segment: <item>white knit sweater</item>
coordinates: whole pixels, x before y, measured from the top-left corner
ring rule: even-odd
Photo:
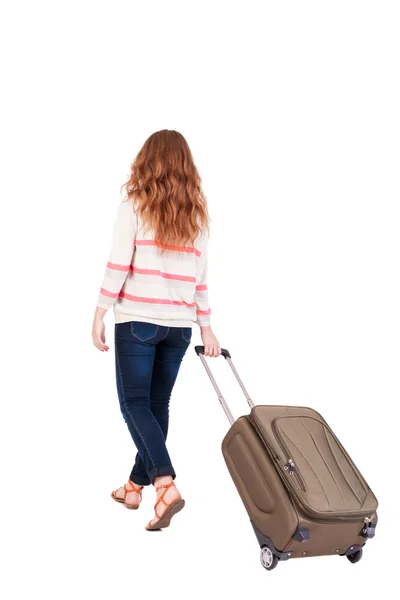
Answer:
[[[164,252],[160,253],[160,246],[156,244],[151,232],[146,232],[130,201],[124,201],[120,204],[115,225],[111,251],[98,300],[98,306],[104,309],[114,306],[115,322],[143,321],[165,326],[190,327],[195,321],[201,326],[210,325],[210,312],[206,280],[207,272],[207,250],[208,236],[205,232],[196,242],[194,246],[163,246]]]

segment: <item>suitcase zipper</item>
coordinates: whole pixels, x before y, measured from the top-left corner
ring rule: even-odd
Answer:
[[[296,468],[295,464],[292,458],[287,458],[287,462],[284,466],[284,470],[288,472],[289,476],[294,476],[298,483],[301,489],[305,492],[307,492],[307,487],[305,483],[304,479],[300,473]],[[286,457],[290,457],[289,450],[282,437],[278,431],[274,423],[273,424],[274,432],[286,456]]]
[[[301,489],[306,493],[307,489],[303,479],[299,472],[296,470],[296,466],[291,458],[289,458],[287,462],[284,466],[284,470],[288,472],[289,476],[293,476],[297,481]]]
[[[341,521],[348,521],[353,520],[357,521],[365,517],[361,511],[345,513],[331,512],[324,514],[315,511],[305,502],[303,497],[297,486],[293,485],[285,472],[289,469],[289,459],[294,468],[292,472],[296,474],[298,482],[302,491],[307,491],[303,479],[300,474],[296,469],[293,460],[287,458],[287,463],[279,471],[282,479],[289,492],[296,500],[304,515],[314,520],[322,522],[332,522],[332,520]],[[268,438],[265,434],[264,429],[253,411],[251,413],[252,421],[271,456],[278,460],[282,464],[282,459],[276,453],[270,445]],[[276,430],[275,424],[273,422],[274,433],[277,433],[278,441],[286,455],[289,456],[287,448],[280,435]],[[286,465],[288,468],[284,469]]]

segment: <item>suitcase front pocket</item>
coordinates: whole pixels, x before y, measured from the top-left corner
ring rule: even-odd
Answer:
[[[274,419],[272,426],[276,439],[287,460],[285,467],[287,484],[304,510],[316,518],[330,518],[339,517],[348,518],[369,516],[377,509],[377,502],[369,487],[327,424],[317,418],[306,416],[287,416]]]

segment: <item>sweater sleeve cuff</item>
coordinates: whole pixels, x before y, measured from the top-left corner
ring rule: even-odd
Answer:
[[[211,322],[210,316],[198,316],[197,319],[197,323],[199,326],[200,327],[205,327],[210,326]]]
[[[105,304],[101,302],[97,302],[97,307],[98,307],[105,310],[108,310],[112,307],[109,305]]]

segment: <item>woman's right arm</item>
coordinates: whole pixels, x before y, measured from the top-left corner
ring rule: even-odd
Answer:
[[[119,295],[123,285],[129,272],[133,253],[136,234],[136,220],[131,201],[122,201],[119,207],[117,217],[114,228],[111,251],[102,283],[93,322],[92,335],[94,344],[100,351],[106,351],[110,348],[105,344],[105,329],[103,320],[107,310],[113,306]]]

